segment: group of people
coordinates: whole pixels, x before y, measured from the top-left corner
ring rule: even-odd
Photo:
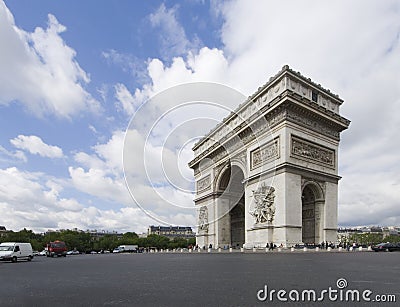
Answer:
[[[329,246],[331,248],[342,247],[346,249],[349,250],[352,248],[355,249],[356,243],[350,244],[352,243],[340,243],[336,245],[332,242],[324,241],[319,244],[311,243],[305,243],[304,246],[305,247],[313,248],[318,247],[322,249],[328,249]],[[277,248],[277,245],[272,242],[268,243],[267,242],[265,247],[269,250],[273,250]],[[194,247],[191,245],[187,248],[195,250],[202,248],[201,249],[205,250],[207,246],[199,247],[199,245],[194,246]],[[225,250],[230,248],[231,247],[235,248],[239,248],[239,244],[235,247],[229,245],[227,246],[224,245],[223,248]],[[208,247],[209,249],[213,249],[213,245],[210,243]],[[303,247],[296,243],[295,247],[298,248]],[[279,247],[282,248],[284,247],[282,243],[281,243]]]
[[[326,241],[324,242],[323,240],[319,246],[322,249],[328,249],[328,247],[335,248],[335,245],[331,242]]]

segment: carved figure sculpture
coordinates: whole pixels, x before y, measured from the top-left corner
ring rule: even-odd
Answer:
[[[206,206],[202,206],[199,211],[198,224],[199,231],[200,230],[207,232],[208,230],[208,211]]]
[[[255,223],[257,224],[261,223],[272,222],[274,218],[275,214],[275,209],[274,202],[275,194],[274,196],[275,188],[268,186],[262,186],[255,191],[253,189],[253,194],[255,205],[254,210],[249,213],[255,218]]]

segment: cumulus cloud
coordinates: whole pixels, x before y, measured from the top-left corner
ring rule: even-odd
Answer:
[[[70,181],[74,188],[99,200],[142,210],[137,216],[139,220],[144,214],[152,219],[152,223],[178,224],[186,216],[185,225],[194,225],[193,195],[165,183],[163,168],[167,165],[174,165],[176,153],[163,146],[154,146],[150,143],[145,148],[146,136],[134,129],[126,136],[132,141],[124,144],[125,136],[124,131],[115,131],[107,142],[93,146],[92,153],[79,152],[74,155],[74,159],[80,166],[69,166]],[[179,180],[182,176],[179,169],[175,168],[166,170],[170,179],[179,185],[183,184]],[[127,156],[127,164],[122,165],[122,149]],[[130,192],[126,185],[123,170],[128,177]],[[149,218],[139,222],[144,227],[145,223],[149,223]],[[187,166],[188,156],[184,162],[183,168]],[[163,158],[169,160],[163,165]],[[190,145],[186,151],[190,151]],[[192,174],[186,174],[187,178]]]
[[[57,180],[48,177],[42,173],[35,173],[22,171],[15,167],[4,169],[0,169],[0,206],[2,214],[2,221],[12,229],[15,227],[36,227],[46,225],[52,225],[48,219],[47,214],[52,213],[55,214],[67,210],[74,212],[80,211],[83,207],[76,200],[59,197],[62,190],[61,185],[56,183]]]
[[[37,136],[32,135],[30,136],[20,135],[15,138],[10,140],[11,144],[20,149],[25,150],[33,154],[37,154],[43,157],[56,158],[63,158],[63,152],[61,148],[57,146],[49,145],[43,142],[41,138]]]
[[[17,150],[14,152],[12,152],[6,149],[2,146],[0,144],[0,162],[10,163],[11,162],[27,162],[27,159],[25,155],[22,151],[18,150]]]
[[[17,101],[37,116],[41,116],[49,114],[64,118],[69,118],[81,111],[99,112],[100,108],[98,103],[85,89],[85,85],[90,82],[89,75],[83,70],[75,59],[76,53],[72,48],[66,45],[60,34],[66,31],[66,27],[59,23],[53,15],[48,14],[48,25],[46,29],[37,27],[33,33],[27,32],[15,25],[14,18],[4,3],[0,0],[0,42],[2,49],[0,60],[0,105],[8,105]]]
[[[92,168],[87,171],[80,167],[69,167],[69,171],[72,182],[75,188],[83,192],[94,196],[100,199],[103,199],[124,204],[128,204],[130,201],[129,195],[127,192],[126,187],[123,180],[116,180],[112,177],[108,176],[101,170]]]
[[[135,99],[126,87],[125,85],[121,84],[116,84],[114,88],[115,88],[115,97],[117,100],[117,108],[123,111],[127,116],[131,116],[134,114],[135,108]]]
[[[109,140],[105,143],[96,145],[92,147],[92,153],[80,152],[75,153],[74,158],[75,162],[80,166],[70,166],[69,171],[71,182],[76,189],[82,192],[93,196],[97,198],[119,203],[128,206],[133,204],[123,179],[122,154],[124,135],[124,131],[115,131]]]
[[[37,232],[43,232],[49,229],[70,229],[74,228],[85,229],[102,229],[115,230],[123,232],[134,230],[138,232],[144,232],[148,226],[155,222],[138,208],[134,207],[129,207],[117,209],[100,209],[93,206],[85,206],[76,199],[62,197],[63,188],[67,184],[56,178],[50,178],[42,173],[37,173],[22,171],[15,167],[4,169],[0,169],[0,207],[2,224],[7,225],[7,229],[19,230],[25,227],[33,230]]]
[[[159,93],[177,85],[192,82],[202,82],[219,83],[232,86],[232,82],[230,82],[230,75],[229,62],[225,56],[224,51],[216,48],[211,49],[207,47],[202,47],[198,53],[188,52],[186,57],[175,57],[169,66],[158,59],[151,59],[148,64],[147,69],[148,75],[150,79],[150,83],[146,83],[140,88],[136,88],[131,95],[133,99],[132,103],[137,106],[142,104]],[[233,87],[242,93],[241,86]]]

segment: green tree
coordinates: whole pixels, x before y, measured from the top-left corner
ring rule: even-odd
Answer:
[[[356,234],[352,234],[349,238],[350,243],[354,243],[353,242],[361,244],[370,245],[379,243],[383,241],[383,234],[379,233],[354,233]]]
[[[399,243],[400,241],[400,235],[390,235],[384,238],[385,243],[386,242],[395,243]]]
[[[138,235],[134,232],[126,232],[128,233],[124,233],[122,237],[119,241],[119,245],[124,245],[122,244],[131,245],[138,245],[139,239]]]
[[[108,234],[107,234],[101,238],[100,239],[98,243],[99,244],[99,248],[103,250],[112,250],[115,248],[119,245],[120,245],[118,239],[116,235]]]
[[[142,246],[147,247],[153,247],[165,249],[168,245],[169,244],[169,240],[167,237],[154,234],[152,234],[150,235],[142,241],[145,244]]]

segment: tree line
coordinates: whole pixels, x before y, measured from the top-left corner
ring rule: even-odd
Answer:
[[[85,252],[107,250],[111,251],[119,245],[138,245],[139,247],[150,248],[165,249],[184,248],[190,245],[195,246],[195,238],[186,239],[184,238],[175,238],[171,240],[167,237],[154,234],[149,235],[145,238],[141,238],[134,232],[125,232],[122,236],[114,234],[106,234],[99,238],[93,237],[88,233],[70,230],[64,230],[57,232],[50,232],[43,234],[37,234],[30,230],[24,229],[17,232],[9,231],[2,237],[0,237],[0,242],[29,242],[34,250],[40,251],[45,248],[47,243],[58,240],[66,243],[68,250],[77,250],[81,252]]]
[[[398,235],[391,235],[384,237],[383,233],[355,233],[350,235],[348,239],[349,243],[354,243],[353,242],[364,245],[371,245],[378,244],[383,242],[398,243],[400,242],[400,236]]]

